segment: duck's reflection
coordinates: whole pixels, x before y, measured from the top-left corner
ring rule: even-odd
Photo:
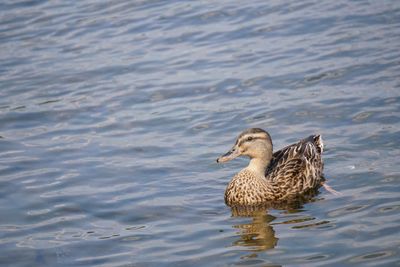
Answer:
[[[240,238],[232,244],[235,246],[239,246],[248,247],[256,251],[262,251],[274,248],[278,242],[278,238],[276,238],[274,229],[272,227],[269,223],[273,221],[275,217],[266,213],[266,211],[260,211],[259,213],[252,216],[251,222],[242,224],[234,225],[233,227],[240,230]]]
[[[270,223],[277,218],[269,214],[268,213],[268,209],[272,206],[253,206],[251,207],[231,207],[233,217],[246,217],[251,218],[251,221],[249,222],[233,225],[233,228],[238,229],[239,239],[233,242],[233,246],[238,246],[245,247],[253,251],[263,251],[267,250],[272,249],[277,245],[279,238],[277,238],[274,230]],[[292,210],[296,210],[302,206],[296,205],[289,205],[283,209]],[[281,209],[283,207],[278,207]]]

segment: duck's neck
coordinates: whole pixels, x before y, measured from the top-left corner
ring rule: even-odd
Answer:
[[[257,176],[261,177],[265,177],[265,172],[268,165],[270,163],[271,157],[267,157],[263,158],[253,158],[251,159],[249,165],[245,168],[248,170],[253,172],[258,175]]]

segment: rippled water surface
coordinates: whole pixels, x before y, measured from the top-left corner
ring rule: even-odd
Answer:
[[[400,250],[400,5],[398,1],[230,1],[1,1],[0,11],[0,266],[359,266],[399,266]],[[325,141],[325,174],[331,186],[343,194],[336,197],[322,188],[314,201],[298,209],[272,209],[247,216],[234,214],[224,203],[223,194],[230,177],[247,163],[245,158],[220,166],[214,160],[230,148],[239,132],[248,127],[262,127],[271,133],[276,149],[313,133],[321,133]]]

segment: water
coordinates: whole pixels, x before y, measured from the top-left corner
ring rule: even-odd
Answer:
[[[2,1],[0,7],[0,266],[391,266],[399,266],[400,185],[399,149],[400,129],[400,5],[398,1],[254,1],[238,3],[229,1]],[[247,163],[245,158],[220,166],[214,160],[230,148],[238,134],[247,127],[262,127],[271,133],[276,149],[313,133],[321,133],[325,141],[325,174],[331,186],[344,195],[334,196],[323,189],[314,201],[296,209],[273,209],[248,216],[237,216],[223,203],[223,193],[230,178]]]

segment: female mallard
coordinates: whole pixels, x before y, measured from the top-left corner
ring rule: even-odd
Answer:
[[[225,201],[229,206],[242,205],[256,205],[269,202],[284,201],[290,201],[314,192],[323,184],[324,179],[322,175],[323,163],[321,156],[323,149],[323,143],[320,135],[312,135],[294,144],[288,146],[274,153],[271,138],[268,132],[258,128],[251,128],[241,133],[237,139],[235,144],[231,150],[217,159],[217,162],[225,162],[242,155],[250,156],[250,162],[248,166],[235,175],[228,185],[225,192]]]

